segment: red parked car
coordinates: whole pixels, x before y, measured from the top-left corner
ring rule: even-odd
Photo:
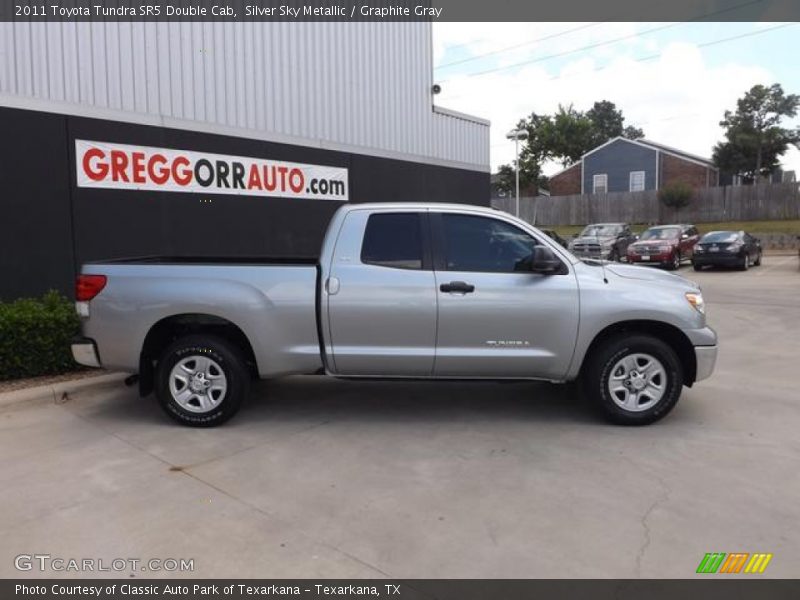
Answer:
[[[651,227],[644,232],[635,243],[628,246],[627,259],[629,263],[658,264],[672,270],[678,269],[682,261],[690,261],[693,254],[693,249],[700,236],[696,227],[692,225],[665,225]]]

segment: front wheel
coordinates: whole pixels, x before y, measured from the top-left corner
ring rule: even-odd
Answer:
[[[643,425],[657,421],[669,413],[678,402],[683,384],[682,366],[677,356],[670,346],[655,337],[644,334],[628,334],[615,337],[604,343],[589,356],[582,375],[582,387],[589,398],[611,422],[624,425]]]
[[[748,253],[745,253],[741,264],[739,268],[743,271],[747,271],[750,267],[750,257]]]
[[[764,254],[760,251],[757,256],[756,260],[753,262],[753,266],[760,266],[762,262],[762,254]]]
[[[174,341],[160,356],[156,377],[156,395],[161,406],[169,416],[185,426],[208,427],[218,425],[230,419],[238,410],[249,389],[249,376],[238,348],[223,339],[214,336],[190,335]]]
[[[669,270],[676,270],[680,268],[681,260],[680,254],[677,250],[673,255],[668,267]]]

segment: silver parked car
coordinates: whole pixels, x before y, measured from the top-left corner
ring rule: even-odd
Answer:
[[[613,261],[618,262],[627,256],[627,247],[638,239],[632,232],[628,223],[599,223],[588,225],[575,237],[569,243],[568,247],[577,257]]]
[[[474,206],[411,204],[349,204],[340,208],[330,223],[319,260],[150,258],[84,264],[77,286],[77,309],[82,318],[83,337],[75,341],[72,353],[80,363],[138,373],[141,394],[154,392],[167,414],[185,425],[212,426],[231,418],[247,394],[251,378],[316,373],[345,378],[495,379],[537,379],[560,383],[581,379],[587,394],[612,422],[641,425],[660,419],[675,406],[683,388],[711,375],[717,355],[717,337],[707,325],[701,289],[679,276],[627,265],[582,262],[535,228],[507,214]]]

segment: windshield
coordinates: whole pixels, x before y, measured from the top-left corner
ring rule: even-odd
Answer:
[[[642,233],[640,239],[645,241],[648,240],[668,240],[677,238],[679,236],[681,229],[673,227],[654,227],[656,228],[651,228]]]
[[[606,225],[600,224],[598,225],[590,225],[584,228],[580,235],[582,237],[606,237],[618,235],[622,230],[622,226],[618,225]]]
[[[728,243],[737,241],[738,237],[738,232],[722,231],[717,232],[711,232],[705,235],[700,241],[704,243]]]

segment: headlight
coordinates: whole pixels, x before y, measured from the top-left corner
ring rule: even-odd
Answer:
[[[693,248],[693,252],[696,253],[700,253],[704,252],[704,248],[703,247],[698,245]]]
[[[690,292],[685,294],[687,301],[699,312],[704,315],[705,313],[705,307],[703,297],[701,293],[697,292]]]

